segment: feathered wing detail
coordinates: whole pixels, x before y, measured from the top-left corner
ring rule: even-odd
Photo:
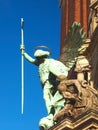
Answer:
[[[83,48],[81,47],[82,43],[83,43],[85,42],[86,34],[83,30],[83,29],[80,24],[81,23],[74,22],[68,32],[66,37],[65,37],[63,49],[61,55],[58,60],[64,63],[67,67],[72,68],[75,63],[79,53]]]

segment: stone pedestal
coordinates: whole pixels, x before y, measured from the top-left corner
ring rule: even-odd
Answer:
[[[84,112],[84,113],[73,119],[70,118],[66,118],[61,121],[51,128],[48,130],[98,130],[98,111],[93,109],[91,109]]]

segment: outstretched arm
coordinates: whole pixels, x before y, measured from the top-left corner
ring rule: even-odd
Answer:
[[[30,62],[34,64],[35,64],[35,59],[34,59],[25,52],[25,48],[24,45],[21,45],[20,48],[21,51],[23,56]]]

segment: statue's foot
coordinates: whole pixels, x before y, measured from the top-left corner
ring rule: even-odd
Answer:
[[[39,126],[40,130],[47,130],[54,125],[53,119],[53,115],[52,114],[48,115],[48,116],[41,119],[39,123]]]

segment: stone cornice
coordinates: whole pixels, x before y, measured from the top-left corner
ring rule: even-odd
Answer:
[[[93,109],[89,109],[91,110],[88,110],[79,116],[74,119],[66,118],[48,130],[88,130],[90,128],[95,128],[97,130],[98,128],[98,111]]]

